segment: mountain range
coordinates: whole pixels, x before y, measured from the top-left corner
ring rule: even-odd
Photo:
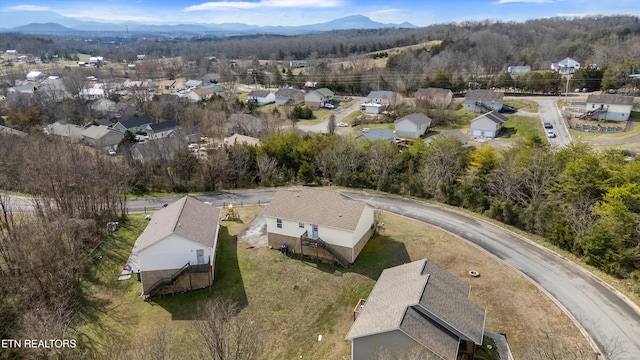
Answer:
[[[416,28],[416,26],[407,22],[399,24],[389,24],[376,22],[363,15],[353,15],[322,23],[296,26],[261,26],[238,23],[204,24],[200,23],[167,25],[147,24],[133,22],[123,23],[106,23],[94,21],[81,21],[74,18],[66,17],[50,11],[30,11],[22,13],[17,11],[12,13],[10,19],[5,12],[2,17],[3,28],[0,28],[0,32],[13,32],[43,34],[65,34],[89,32],[112,32],[177,33],[201,33],[226,35],[233,34],[255,34],[260,33],[267,34],[294,35],[335,30],[361,29],[400,28]],[[26,25],[24,19],[29,19]]]

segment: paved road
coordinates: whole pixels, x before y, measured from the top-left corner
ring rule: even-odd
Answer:
[[[558,99],[557,97],[543,96],[527,96],[523,97],[514,97],[514,99],[524,99],[534,101],[538,104],[539,109],[538,114],[542,125],[545,122],[550,122],[553,127],[552,131],[556,134],[556,138],[548,138],[551,145],[556,147],[560,147],[568,145],[572,142],[572,139],[567,128],[567,126],[564,120],[561,116],[556,104]],[[527,113],[524,115],[536,115],[532,113]]]
[[[339,107],[333,110],[336,120],[336,124],[340,122],[347,116],[353,112],[360,109],[360,104],[364,102],[367,99],[363,97],[350,97],[353,99],[343,107]],[[297,128],[303,131],[309,132],[322,133],[327,133],[328,119],[318,124],[312,125],[297,125]],[[340,133],[341,132],[341,128],[337,128],[337,132]]]
[[[380,209],[430,224],[450,232],[482,248],[523,273],[542,288],[561,306],[567,310],[595,341],[604,354],[610,354],[609,359],[624,360],[637,359],[640,352],[640,309],[623,296],[619,294],[586,271],[567,260],[547,250],[529,242],[508,230],[457,212],[433,205],[391,196],[372,194],[361,191],[344,191],[349,196],[367,202]],[[215,206],[257,204],[267,204],[272,198],[276,190],[233,192],[199,195],[194,196]],[[135,199],[127,201],[130,211],[154,211],[161,208],[162,204],[177,200],[179,196],[173,197]]]

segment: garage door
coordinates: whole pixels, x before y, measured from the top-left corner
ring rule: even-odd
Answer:
[[[472,130],[472,135],[475,136],[482,136],[482,130]]]
[[[492,131],[484,131],[483,134],[484,137],[493,138],[494,136],[494,132]]]

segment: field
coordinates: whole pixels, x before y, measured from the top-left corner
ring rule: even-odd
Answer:
[[[287,257],[274,250],[253,247],[237,241],[237,236],[262,209],[257,206],[238,208],[244,223],[221,221],[220,243],[216,263],[216,280],[212,288],[143,302],[139,296],[141,286],[135,279],[120,282],[115,280],[136,238],[146,225],[143,215],[135,215],[102,247],[94,276],[86,285],[88,300],[83,309],[77,336],[83,348],[90,349],[96,358],[148,358],[163,354],[168,357],[191,358],[197,356],[199,339],[193,325],[198,319],[195,309],[201,301],[210,297],[231,297],[241,306],[241,314],[253,317],[260,334],[255,340],[261,344],[262,359],[340,359],[349,357],[350,345],[344,338],[353,320],[353,309],[358,300],[367,297],[381,271],[385,268],[423,258],[433,261],[472,286],[471,299],[487,309],[486,328],[490,331],[507,334],[515,358],[527,358],[541,346],[550,346],[559,351],[580,348],[588,349],[588,345],[568,317],[543,293],[518,273],[492,256],[447,233],[415,221],[384,213],[381,220],[385,225],[381,235],[371,239],[354,265],[346,269],[308,259]],[[467,273],[472,269],[480,272],[480,277],[472,278]]]

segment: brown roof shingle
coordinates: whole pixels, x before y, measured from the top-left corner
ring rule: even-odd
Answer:
[[[348,230],[355,230],[365,208],[370,205],[360,201],[353,200],[338,192],[319,189],[304,188],[302,189],[295,189],[279,190],[265,210],[264,215],[268,217],[273,217],[288,220],[315,224],[327,227]]]
[[[216,236],[217,232],[220,209],[204,203],[192,197],[186,196],[179,200],[156,212],[143,232],[138,239],[137,246],[139,252],[162,240],[173,234],[181,237],[210,247],[215,248]]]

